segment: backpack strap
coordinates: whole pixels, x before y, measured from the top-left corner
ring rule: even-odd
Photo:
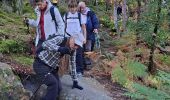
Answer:
[[[67,19],[75,19],[79,19],[80,28],[82,26],[81,23],[81,14],[82,13],[78,12],[78,17],[70,17],[68,18],[68,12],[66,12],[65,15],[65,22],[64,20],[65,24],[65,32],[68,36],[72,36],[70,34],[66,32],[67,26]],[[65,34],[64,35],[65,37]]]
[[[58,24],[57,24],[55,16],[54,9],[56,7],[52,6],[50,9],[50,13],[52,18],[52,20],[54,20],[56,28],[56,32],[57,30]]]
[[[65,14],[65,22],[64,20],[65,24],[65,32],[68,36],[72,36],[70,34],[66,32],[67,26],[68,13],[67,11]],[[65,38],[65,33],[64,36]]]
[[[80,25],[80,28],[82,26],[81,23],[81,14],[82,13],[78,12],[78,17]]]

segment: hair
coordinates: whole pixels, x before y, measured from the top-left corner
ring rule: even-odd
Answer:
[[[82,2],[79,2],[78,6],[86,6],[85,2],[81,1]]]
[[[68,8],[74,8],[78,7],[77,1],[75,0],[69,0],[68,4]]]

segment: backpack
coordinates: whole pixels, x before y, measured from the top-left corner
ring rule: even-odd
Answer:
[[[68,36],[72,36],[70,34],[66,32],[67,26],[67,19],[75,19],[79,19],[79,23],[81,28],[81,14],[82,13],[78,12],[78,17],[70,17],[68,18],[68,13],[69,12],[65,13],[65,22],[64,20],[65,24],[65,31]]]

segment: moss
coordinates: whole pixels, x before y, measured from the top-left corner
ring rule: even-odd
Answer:
[[[12,58],[17,62],[23,65],[30,66],[34,63],[33,62],[34,59],[30,57],[26,57],[25,55],[12,55]]]
[[[7,54],[14,53],[22,53],[26,51],[26,46],[23,42],[23,41],[8,39],[7,40],[1,41],[0,42],[0,52],[3,53],[9,53]]]

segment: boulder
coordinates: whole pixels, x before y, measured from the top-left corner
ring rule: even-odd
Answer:
[[[11,66],[7,65],[8,64],[2,63],[0,61],[0,96],[1,100],[28,100],[30,96],[30,92],[24,89],[24,88],[20,80],[13,72],[11,68]]]

